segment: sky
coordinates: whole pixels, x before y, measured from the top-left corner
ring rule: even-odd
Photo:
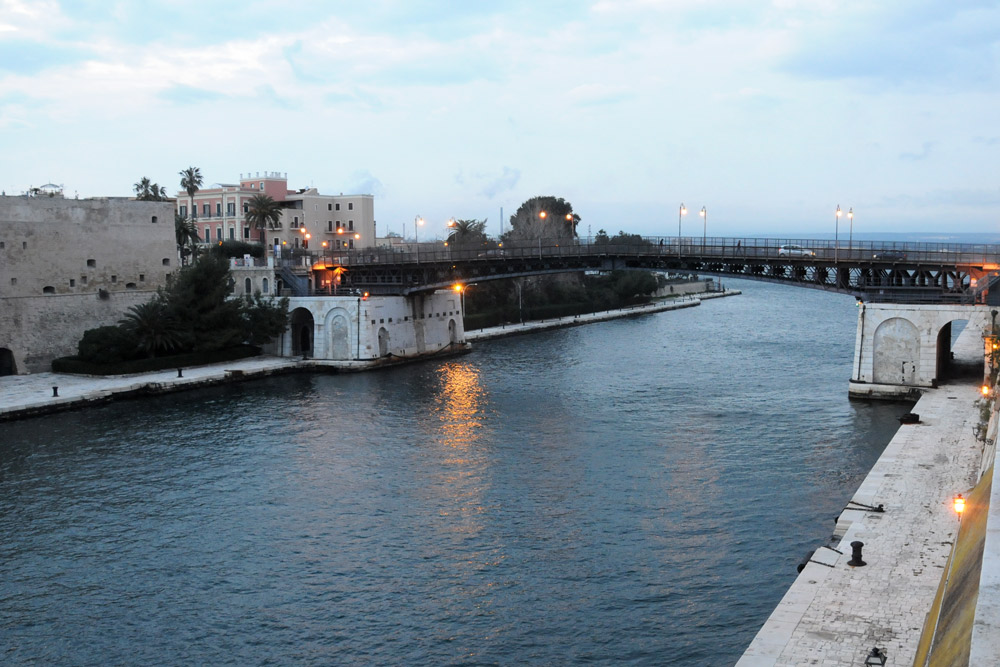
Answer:
[[[208,186],[267,171],[287,172],[289,188],[316,187],[324,194],[373,194],[378,231],[411,232],[415,216],[427,220],[420,237],[444,236],[447,218],[486,220],[491,234],[527,199],[541,194],[565,198],[581,218],[578,231],[676,236],[681,202],[689,211],[681,221],[683,235],[734,236],[775,233],[797,238],[833,238],[849,225],[835,210],[855,212],[849,232],[1000,232],[1000,0],[544,0],[195,1],[0,0],[0,189],[12,195],[49,182],[63,185],[67,196],[128,196],[142,176],[179,191],[180,170],[196,165]]]

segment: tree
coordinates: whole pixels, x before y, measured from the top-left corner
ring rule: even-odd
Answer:
[[[264,230],[271,230],[276,229],[281,219],[283,209],[280,204],[267,194],[256,194],[249,200],[247,212],[245,216],[248,223],[255,229],[261,229],[261,242],[266,244]]]
[[[243,340],[243,329],[239,302],[229,298],[232,280],[227,259],[209,254],[202,254],[197,261],[181,270],[164,295],[174,317],[185,326],[182,349],[196,351],[222,349],[239,345]]]
[[[468,248],[479,247],[488,241],[485,231],[487,220],[464,219],[455,221],[450,230],[452,230],[447,239],[449,246],[457,248]]]
[[[150,181],[149,177],[142,177],[140,181],[134,184],[133,188],[136,194],[136,199],[142,201],[163,201],[167,199],[167,193],[165,188],[160,186],[156,183]]]
[[[182,340],[182,329],[172,314],[166,301],[158,295],[151,301],[131,306],[123,319],[118,324],[131,335],[136,347],[150,358],[156,356],[158,352],[170,352],[180,347]]]
[[[567,240],[576,238],[576,227],[581,218],[573,212],[571,204],[563,199],[550,196],[537,196],[524,202],[510,219],[511,229],[504,235],[507,240],[523,240],[544,239]]]
[[[181,179],[180,184],[181,188],[186,191],[190,199],[190,206],[189,213],[191,217],[195,217],[193,201],[193,197],[203,183],[203,179],[199,168],[192,166],[180,172]]]
[[[253,345],[264,345],[283,333],[288,327],[288,307],[289,301],[287,297],[276,300],[272,297],[263,298],[260,291],[256,291],[252,297],[246,294],[240,303],[240,312],[244,328],[244,342]]]
[[[200,240],[197,227],[193,221],[175,212],[175,238],[179,253],[182,259],[182,264],[186,264],[186,260],[187,256],[193,254]]]

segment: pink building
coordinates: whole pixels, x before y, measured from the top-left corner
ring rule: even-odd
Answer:
[[[321,195],[315,188],[291,190],[287,186],[287,175],[279,172],[258,172],[254,174],[241,174],[239,184],[218,184],[198,190],[192,198],[184,191],[178,192],[176,204],[178,213],[195,221],[201,243],[218,243],[228,239],[266,243],[271,252],[277,247],[301,247],[305,245],[319,250],[326,241],[328,248],[343,249],[375,246],[375,225],[372,195]],[[280,203],[284,210],[278,228],[273,230],[252,229],[245,217],[251,199],[262,192]]]

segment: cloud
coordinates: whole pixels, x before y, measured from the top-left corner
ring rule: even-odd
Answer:
[[[521,178],[521,171],[510,167],[504,166],[501,174],[492,178],[484,175],[479,177],[488,181],[480,188],[479,193],[491,199],[502,193],[513,190]]]
[[[44,70],[86,60],[94,55],[92,50],[70,45],[66,46],[47,44],[15,39],[0,41],[0,69],[20,75],[34,75]]]
[[[357,194],[370,194],[379,197],[384,196],[385,192],[385,188],[382,182],[368,170],[358,170],[353,172],[347,181],[350,187],[348,189],[350,193]]]
[[[934,143],[932,142],[923,142],[921,151],[917,153],[907,152],[902,153],[898,156],[901,160],[913,162],[925,160],[930,156]]]
[[[166,101],[182,105],[197,104],[208,102],[217,101],[224,98],[223,95],[215,91],[195,87],[184,84],[176,84],[158,93],[158,97]]]
[[[568,98],[575,104],[579,106],[592,106],[618,103],[636,97],[633,92],[623,87],[604,84],[584,84],[571,89],[568,94]]]

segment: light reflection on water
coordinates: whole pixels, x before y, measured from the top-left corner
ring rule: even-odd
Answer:
[[[478,344],[467,357],[358,375],[286,377],[115,405],[0,426],[0,653],[8,663],[57,663],[368,664],[635,662],[641,664],[732,664],[791,583],[800,558],[829,537],[834,519],[895,430],[903,406],[848,402],[846,396],[856,312],[849,298],[787,287],[746,284],[745,295],[675,312]]]

